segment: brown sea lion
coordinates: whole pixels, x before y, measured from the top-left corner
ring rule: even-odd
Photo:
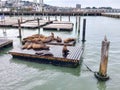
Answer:
[[[63,55],[68,55],[69,50],[68,50],[66,45],[64,45],[62,51]]]
[[[68,43],[76,40],[74,39],[76,38],[68,38],[64,40],[64,43]]]
[[[62,42],[62,39],[61,38],[57,36],[56,41],[58,42]]]
[[[27,48],[30,43],[28,42],[26,42],[22,47],[22,49],[27,49]]]
[[[32,46],[33,49],[38,50],[49,50],[49,46],[47,46],[44,44],[37,44],[35,42]]]

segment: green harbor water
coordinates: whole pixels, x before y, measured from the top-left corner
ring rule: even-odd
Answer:
[[[71,20],[74,24],[74,30],[70,32],[58,31],[43,31],[41,27],[40,32],[42,34],[48,35],[52,32],[54,32],[56,36],[57,35],[64,38],[69,37],[73,37],[77,38],[77,41],[81,42],[82,28],[82,23],[84,18],[86,19],[86,35],[85,50],[82,59],[83,61],[79,67],[75,68],[71,68],[55,66],[48,64],[40,64],[32,62],[23,61],[18,59],[15,59],[9,54],[6,53],[13,49],[11,48],[20,48],[21,46],[21,39],[17,38],[18,34],[18,29],[12,28],[4,28],[0,28],[0,37],[4,37],[13,40],[13,47],[2,49],[0,51],[0,90],[119,90],[120,88],[120,60],[120,19],[109,18],[107,17],[97,16],[91,17],[87,16],[87,17],[81,17],[81,22],[80,26],[81,31],[79,35],[77,31],[78,27],[76,27],[76,17],[71,17]],[[105,82],[101,82],[99,81],[95,78],[93,73],[89,71],[83,63],[87,64],[93,71],[98,71],[99,69],[100,60],[101,52],[101,42],[106,34],[107,38],[110,42],[109,58],[108,67],[108,75],[110,76],[110,80],[109,80]],[[22,36],[23,38],[30,35],[36,34],[38,33],[38,29],[32,30],[26,29],[22,29]],[[68,17],[63,17],[63,20],[68,21]],[[6,30],[6,33],[2,33],[4,29]],[[31,16],[27,17],[24,18],[34,18]],[[82,44],[78,44],[76,45],[80,45]]]

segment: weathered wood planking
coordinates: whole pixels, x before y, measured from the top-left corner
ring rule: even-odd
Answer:
[[[61,21],[54,21],[54,22],[48,25],[44,26],[43,25],[43,30],[57,30],[60,31],[58,30],[68,31],[72,31],[73,29],[73,23],[69,22]]]
[[[12,40],[5,39],[1,38],[0,41],[0,48],[2,48],[6,46],[10,46],[8,45],[12,46],[13,42]]]
[[[26,28],[33,29],[44,26],[50,23],[52,23],[52,21],[43,20],[39,20],[40,24],[39,22],[39,26],[38,27],[38,22],[35,20],[31,21],[27,21],[27,22],[21,24],[21,28]],[[14,24],[14,25],[11,26],[14,27],[18,28],[18,24]]]
[[[63,46],[57,46],[51,45],[50,48],[49,52],[50,52],[55,56],[51,57],[53,56],[42,56],[34,54],[37,52],[33,50],[25,50],[19,49],[15,49],[9,52],[9,53],[13,55],[13,57],[25,58],[25,60],[36,62],[48,63],[61,66],[73,67],[77,67],[78,66],[83,52],[83,48],[81,47],[68,47],[69,51],[70,51],[68,55],[66,56],[68,57],[64,57],[62,53],[62,50]]]

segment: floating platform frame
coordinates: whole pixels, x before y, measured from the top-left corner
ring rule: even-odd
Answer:
[[[13,42],[12,40],[4,39],[5,38],[0,38],[0,48],[3,48],[7,46],[12,46]]]
[[[36,52],[37,51],[30,49],[32,50],[28,50],[24,49],[25,50],[19,49],[15,49],[9,52],[12,56],[16,58],[20,58],[20,60],[24,60],[29,61],[41,63],[50,64],[60,66],[70,67],[74,68],[78,66],[80,64],[82,55],[84,50],[83,47],[74,47],[68,46],[69,51],[70,51],[68,55],[66,56],[68,57],[64,57],[62,54],[62,50],[63,46],[57,46],[51,45],[50,48],[49,52],[50,52],[54,55],[52,56],[43,56],[35,54]]]
[[[45,26],[43,26],[43,30],[57,30],[60,31],[58,30],[65,31],[72,31],[73,30],[73,26],[74,24],[69,22],[59,21],[52,21],[54,22]]]

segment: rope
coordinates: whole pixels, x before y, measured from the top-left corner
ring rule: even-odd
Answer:
[[[97,72],[95,71],[92,70],[92,68],[91,70],[89,66],[84,63],[83,63],[90,72],[95,73]]]

